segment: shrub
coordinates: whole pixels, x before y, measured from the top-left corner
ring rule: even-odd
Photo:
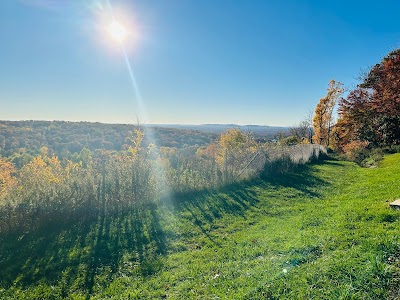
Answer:
[[[367,157],[361,161],[361,166],[365,167],[369,167],[378,166],[381,161],[383,160],[384,152],[382,149],[378,148],[374,149],[369,152]]]
[[[359,164],[368,156],[368,152],[367,148],[369,144],[369,142],[365,141],[351,141],[351,142],[344,146],[343,150],[344,150],[346,158]]]

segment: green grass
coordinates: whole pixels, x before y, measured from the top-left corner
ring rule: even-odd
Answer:
[[[360,168],[354,163],[329,160],[302,167],[294,172],[230,187],[220,191],[200,193],[175,199],[165,199],[162,203],[142,205],[123,215],[108,215],[89,220],[63,220],[61,216],[43,225],[35,232],[17,232],[0,236],[0,299],[7,299],[216,299],[395,299],[400,296],[400,212],[389,209],[389,202],[400,197],[400,154],[386,156],[379,168],[371,169]]]

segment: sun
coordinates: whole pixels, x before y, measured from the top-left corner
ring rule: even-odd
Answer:
[[[110,35],[113,40],[119,43],[123,43],[126,39],[128,34],[128,32],[125,26],[118,22],[114,20],[108,26],[108,31]]]

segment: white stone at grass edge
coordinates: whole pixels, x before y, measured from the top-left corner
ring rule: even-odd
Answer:
[[[400,199],[398,199],[390,203],[390,206],[393,208],[400,209]]]

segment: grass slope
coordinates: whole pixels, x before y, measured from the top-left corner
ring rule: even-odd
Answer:
[[[0,237],[0,299],[164,299],[395,299],[399,297],[400,261],[400,212],[391,210],[388,203],[400,196],[400,153],[386,157],[379,169],[363,169],[352,163],[337,161],[327,161],[305,166],[293,173],[228,188],[222,191],[197,194],[189,197],[165,201],[161,204],[151,204],[138,206],[128,214],[101,217],[88,221],[58,219],[49,224],[44,224],[39,232],[13,234]]]

